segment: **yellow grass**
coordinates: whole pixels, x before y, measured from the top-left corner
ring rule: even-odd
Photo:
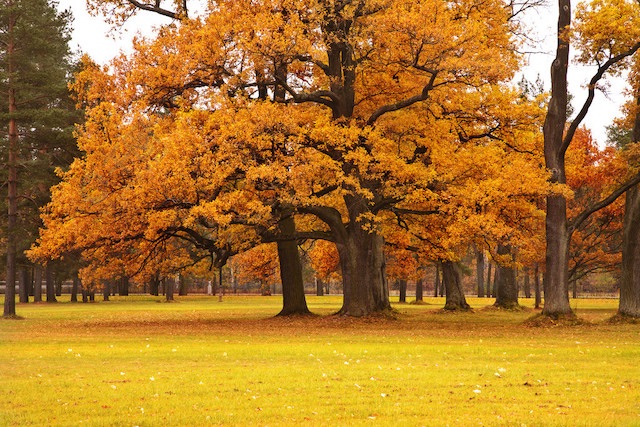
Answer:
[[[160,298],[135,296],[92,304],[72,303],[18,305],[18,312],[25,320],[0,320],[0,426],[58,425],[118,426],[293,425],[326,426],[391,425],[395,426],[444,425],[550,425],[625,426],[640,425],[640,325],[606,324],[615,311],[616,300],[580,300],[571,304],[588,324],[569,327],[529,328],[523,324],[535,311],[507,312],[486,308],[490,299],[469,299],[476,311],[466,314],[441,314],[442,299],[427,299],[428,305],[393,304],[400,314],[397,319],[346,319],[328,315],[340,307],[340,297],[308,297],[311,310],[322,315],[309,318],[273,318],[282,304],[279,297],[226,297],[221,304],[216,297],[181,297],[176,304],[159,303]]]

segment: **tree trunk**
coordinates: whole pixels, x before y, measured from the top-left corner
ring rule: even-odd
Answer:
[[[534,307],[535,309],[539,309],[542,301],[541,294],[540,277],[539,268],[538,264],[535,265],[534,276],[535,274],[534,281],[535,303]]]
[[[495,299],[497,296],[497,287],[500,279],[500,275],[501,271],[498,265],[496,263],[494,271],[494,275],[492,285],[492,295]]]
[[[403,279],[402,279],[398,281],[399,285],[399,302],[402,303],[406,303],[407,285],[407,280]]]
[[[324,284],[322,280],[317,278],[315,278],[316,284],[316,295],[319,296],[324,296]]]
[[[160,283],[159,274],[155,273],[150,280],[149,288],[150,294],[151,295],[155,296],[159,296],[159,291]]]
[[[122,277],[119,281],[119,295],[122,296],[128,296],[129,294],[129,278],[127,277]]]
[[[45,270],[45,275],[46,297],[46,301],[49,303],[57,302],[55,291],[55,286],[54,279],[53,270],[50,264],[51,263],[47,263]]]
[[[354,226],[355,230],[351,229],[347,230],[346,240],[337,244],[342,271],[344,294],[343,305],[338,314],[357,317],[366,316],[374,313],[390,310],[389,295],[385,272],[384,239],[376,233],[365,230],[358,226]],[[360,224],[353,220],[353,224]]]
[[[280,276],[282,285],[283,301],[283,309],[277,314],[281,316],[299,314],[309,314],[310,312],[307,306],[304,288],[302,269],[298,247],[296,239],[277,241],[277,246],[280,269]],[[292,215],[285,215],[278,223],[280,234],[287,236],[293,236],[295,233],[295,223]]]
[[[178,277],[178,295],[181,296],[187,296],[188,294],[188,282],[185,278],[180,275]]]
[[[620,284],[620,296],[618,313],[623,316],[633,317],[636,318],[640,317],[640,190],[637,186],[627,191],[624,217],[623,234],[622,261],[622,272]]]
[[[489,260],[487,270],[488,270],[487,274],[486,289],[486,296],[489,297],[496,296],[492,294],[492,273],[493,275],[492,267],[493,263]]]
[[[571,22],[571,5],[569,0],[558,0],[558,6],[559,14],[556,56],[551,68],[551,96],[543,128],[545,164],[552,175],[551,182],[562,184],[566,183],[565,168],[565,154],[566,150],[564,136],[567,114],[567,73],[569,58],[569,43],[568,36],[564,34]],[[568,228],[566,198],[562,195],[552,195],[547,197],[546,234],[546,265],[544,283],[545,304],[542,314],[554,318],[562,316],[573,316],[568,297],[568,268],[570,232]]]
[[[167,278],[164,282],[165,284],[165,297],[167,302],[169,302],[174,301],[174,292],[175,286],[174,279]]]
[[[444,261],[440,264],[442,265],[442,280],[446,289],[446,297],[444,309],[453,311],[457,310],[461,310],[465,311],[470,309],[470,307],[466,301],[462,284],[460,272],[460,267],[455,263],[451,261]]]
[[[79,279],[77,275],[74,275],[72,283],[71,294],[70,301],[72,302],[76,302],[78,301],[77,296],[78,289],[80,280]],[[84,301],[85,297],[85,292],[83,288],[82,292],[83,298],[83,303],[87,301]]]
[[[499,244],[498,246],[497,253],[503,258],[497,264],[496,270],[498,274],[496,301],[494,305],[501,308],[510,309],[519,307],[518,298],[518,290],[516,278],[516,270],[514,266],[514,258],[511,246]],[[508,256],[509,260],[503,260]]]
[[[24,266],[20,267],[20,272],[18,284],[19,294],[19,303],[29,303],[29,276],[28,269]]]
[[[416,289],[415,298],[416,302],[423,302],[423,280],[424,279],[420,278],[416,281]]]
[[[484,252],[482,249],[476,248],[475,253],[476,251],[476,267],[477,289],[477,297],[484,297],[485,293],[484,286],[485,288],[484,281],[484,271],[485,263]]]
[[[108,301],[110,300],[111,286],[111,282],[109,281],[105,281],[103,285],[103,301]]]
[[[42,267],[39,265],[35,265],[34,268],[34,302],[42,302]]]
[[[524,290],[525,298],[531,298],[531,291],[530,278],[529,269],[525,267],[524,272],[524,277],[523,286]]]
[[[441,278],[441,264],[442,263],[439,262],[435,263],[435,273],[434,292],[434,297],[443,296],[443,294],[441,291],[441,285],[442,287]]]
[[[7,200],[8,212],[6,239],[6,265],[4,313],[3,317],[16,317],[15,291],[17,247],[17,183],[18,149],[19,138],[17,124],[14,115],[17,111],[15,90],[14,86],[15,72],[14,55],[16,47],[13,36],[15,20],[13,16],[10,16],[8,29],[9,39],[7,50],[8,73],[6,75],[8,79],[8,111],[9,115],[8,132],[8,160],[7,164],[8,174],[7,186],[8,192]]]

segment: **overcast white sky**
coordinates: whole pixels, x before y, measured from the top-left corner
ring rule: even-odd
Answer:
[[[74,48],[88,54],[98,63],[106,63],[122,50],[128,50],[131,44],[131,39],[136,33],[151,34],[154,26],[168,22],[168,18],[149,13],[141,13],[126,24],[123,31],[115,33],[110,31],[110,27],[98,17],[92,17],[87,13],[84,0],[59,0],[60,8],[71,9],[74,16],[72,44]],[[528,54],[529,65],[525,74],[529,80],[535,80],[537,73],[547,83],[555,45],[556,12],[553,7],[528,15],[535,21],[534,28],[545,41],[539,53]],[[611,124],[612,120],[619,115],[619,106],[623,100],[624,81],[610,81],[609,99],[601,93],[597,94],[594,104],[584,122],[590,129],[598,142],[604,143],[606,136],[605,127]],[[586,96],[585,85],[593,73],[593,69],[572,64],[569,71],[570,90],[574,96],[573,105],[575,109],[580,108]]]

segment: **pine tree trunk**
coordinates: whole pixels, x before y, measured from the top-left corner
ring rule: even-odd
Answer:
[[[280,276],[282,285],[283,301],[283,307],[278,315],[281,316],[299,314],[309,314],[310,312],[307,306],[304,288],[302,269],[298,247],[296,239],[279,241],[278,240],[277,245],[280,269]],[[287,215],[279,221],[278,225],[280,233],[284,236],[294,236],[295,232],[295,223],[292,215]]]
[[[7,164],[8,174],[7,186],[8,190],[7,202],[8,208],[8,213],[6,239],[6,265],[4,313],[3,317],[16,317],[15,291],[17,247],[17,174],[18,152],[18,132],[16,120],[13,115],[17,112],[15,87],[14,86],[15,72],[14,55],[16,47],[13,37],[15,19],[10,15],[8,28],[9,42],[7,46],[8,77],[8,111],[9,115],[8,132],[8,160]]]
[[[618,313],[623,316],[633,317],[636,318],[640,317],[640,190],[637,186],[627,191],[624,217],[623,234],[622,263],[622,272],[620,284],[620,295]]]
[[[516,278],[516,270],[513,264],[514,259],[511,247],[506,245],[498,245],[497,253],[504,257],[509,256],[508,264],[501,260],[497,265],[498,278],[497,283],[497,290],[495,306],[500,308],[511,309],[519,307],[518,298],[518,290]]]
[[[27,268],[23,266],[20,269],[19,281],[18,285],[19,293],[19,303],[29,303],[29,276]]]
[[[42,302],[42,267],[39,265],[35,265],[34,268],[34,302]]]
[[[440,264],[442,264],[442,280],[446,289],[446,297],[444,309],[453,311],[460,310],[466,311],[471,307],[467,304],[462,285],[459,265],[451,261],[445,261]]]

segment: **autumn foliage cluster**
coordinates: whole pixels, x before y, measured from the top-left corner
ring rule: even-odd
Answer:
[[[566,185],[552,184],[544,164],[542,134],[545,94],[529,92],[511,83],[522,62],[520,54],[523,28],[512,6],[498,0],[360,0],[224,0],[210,3],[206,11],[192,18],[180,4],[171,24],[161,27],[154,38],[136,40],[133,52],[101,67],[86,57],[73,85],[79,106],[86,111],[86,121],[76,132],[82,155],[64,172],[43,215],[45,228],[30,255],[35,259],[56,258],[68,253],[81,253],[84,264],[81,275],[86,284],[124,275],[143,280],[158,274],[169,275],[199,263],[222,266],[234,255],[255,266],[252,276],[286,275],[296,265],[285,261],[285,242],[316,242],[310,258],[319,276],[340,275],[345,297],[342,314],[361,315],[389,308],[387,275],[417,279],[420,267],[431,261],[442,262],[448,297],[456,304],[456,265],[471,244],[486,251],[504,268],[542,264],[545,196],[561,193],[578,207],[598,197],[627,173],[627,165],[613,149],[600,151],[585,130],[579,131],[578,144],[568,153],[572,179]],[[619,257],[607,237],[620,231],[622,206],[614,203],[575,234],[576,250],[576,270],[587,253],[608,266]],[[129,9],[116,1],[92,2],[95,7],[126,14]],[[279,250],[261,249],[265,243],[276,243]]]

